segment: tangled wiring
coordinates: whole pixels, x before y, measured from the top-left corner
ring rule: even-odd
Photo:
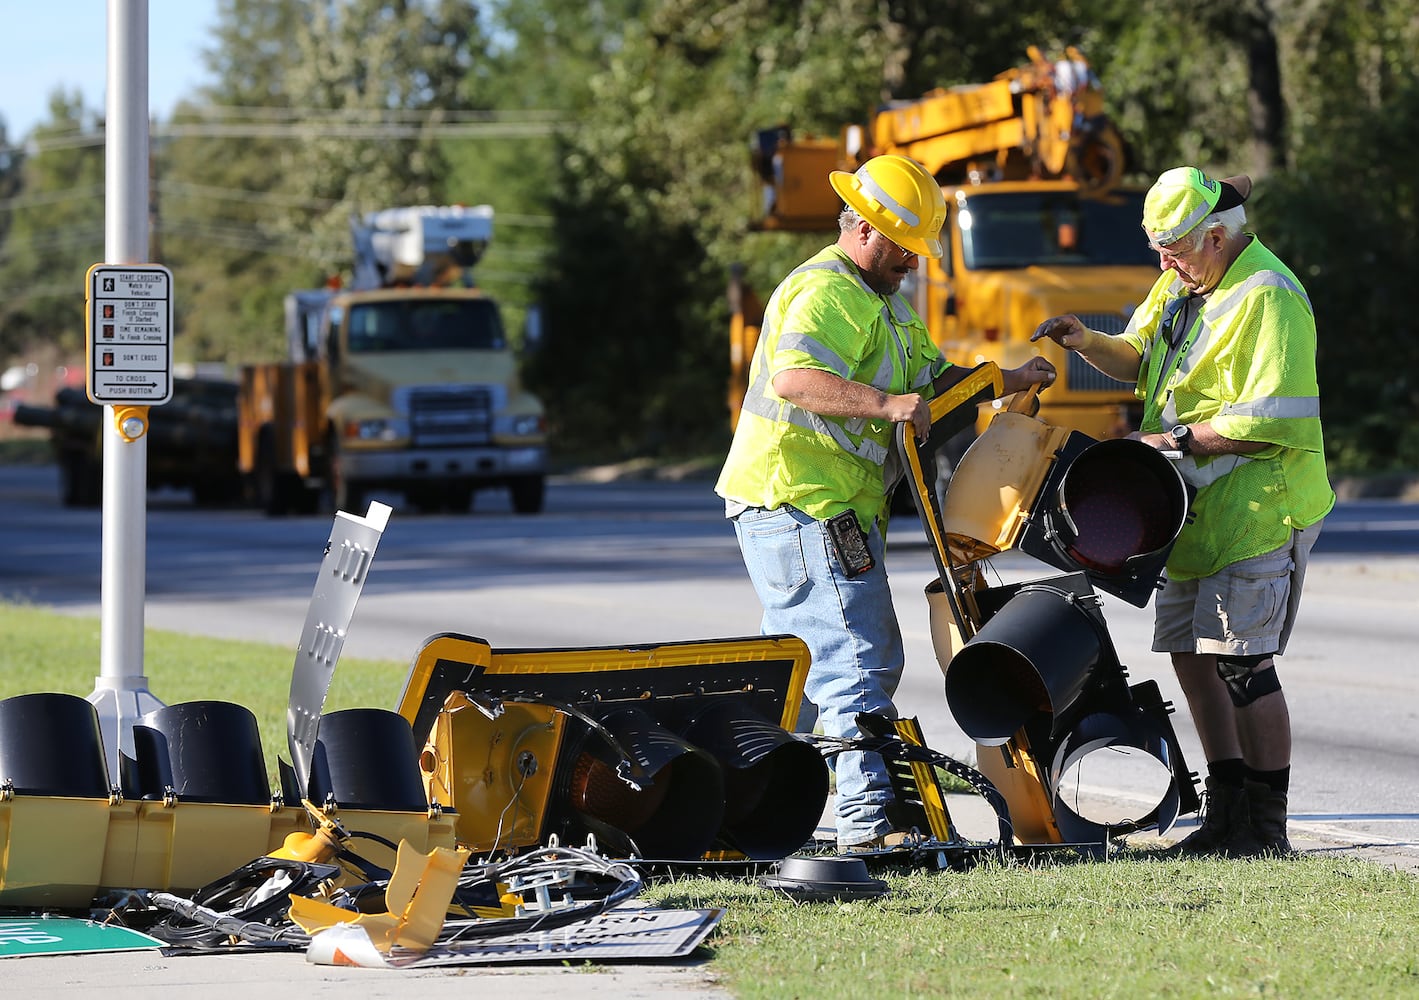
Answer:
[[[547,845],[504,860],[465,863],[435,947],[554,930],[591,919],[637,895],[645,885],[639,870],[598,853],[593,839],[583,848],[561,846],[553,836]],[[341,872],[340,867],[262,858],[186,898],[162,891],[144,894],[149,905],[165,915],[146,931],[173,946],[216,948],[239,944],[305,949],[312,937],[288,919],[285,901],[292,894],[320,896],[355,915],[369,910],[358,905],[388,888],[388,876],[330,891],[331,880]],[[473,909],[512,898],[520,898],[511,917],[473,916]],[[359,870],[370,871],[367,862]]]

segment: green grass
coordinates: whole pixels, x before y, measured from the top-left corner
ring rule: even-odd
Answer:
[[[708,943],[713,950],[711,968],[737,999],[832,997],[838,1000],[920,997],[1140,998],[1145,997],[1395,997],[1419,995],[1419,885],[1413,877],[1353,858],[1242,861],[1113,860],[1102,863],[982,865],[966,872],[889,872],[890,894],[875,900],[800,904],[748,882],[692,878],[650,887],[646,897],[670,907],[724,906],[727,913]]]
[[[650,885],[643,898],[669,907],[725,906],[727,913],[709,942],[710,970],[739,1000],[826,997],[842,1000],[916,997],[1026,998],[1395,997],[1419,995],[1419,885],[1413,877],[1353,857],[1181,862],[1138,859],[1132,850],[1109,862],[1089,863],[1046,858],[1035,864],[982,864],[966,872],[897,869],[873,873],[888,880],[892,893],[870,901],[799,904],[750,880],[684,878]],[[293,651],[263,644],[200,639],[149,629],[145,645],[145,670],[152,692],[168,704],[200,699],[232,700],[253,710],[260,726],[269,771],[285,750],[284,721]],[[89,695],[99,670],[99,622],[0,602],[0,697],[43,690]],[[341,660],[326,708],[394,707],[407,667],[395,662]]]
[[[253,712],[261,729],[264,760],[275,785],[277,754],[287,759],[285,721],[295,649],[260,643],[214,640],[149,629],[145,634],[143,667],[150,692],[167,705],[199,700],[238,702]],[[100,624],[97,618],[73,617],[22,605],[0,603],[0,692],[0,697],[39,692],[58,692],[88,697],[100,672]],[[395,709],[407,674],[407,663],[341,658],[333,677],[325,711],[359,707]]]

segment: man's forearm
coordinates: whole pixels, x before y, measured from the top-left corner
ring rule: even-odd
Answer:
[[[1084,341],[1073,349],[1092,366],[1110,377],[1127,382],[1137,382],[1142,358],[1130,343],[1120,338],[1084,327]]]

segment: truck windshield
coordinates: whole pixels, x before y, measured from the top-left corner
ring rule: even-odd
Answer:
[[[1038,265],[1055,266],[1156,266],[1157,258],[1151,252],[1141,226],[1143,192],[1117,192],[1101,199],[1079,197],[1068,190],[971,194],[959,215],[963,247],[963,264],[968,269],[1012,269]]]
[[[499,350],[505,348],[505,337],[497,307],[490,299],[406,299],[395,301],[362,303],[350,307],[349,348],[351,353],[447,351],[452,350]]]

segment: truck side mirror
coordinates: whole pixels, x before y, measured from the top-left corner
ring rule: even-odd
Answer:
[[[539,304],[534,303],[528,307],[523,329],[522,352],[525,356],[530,356],[539,352],[542,346],[544,334],[542,308]]]

